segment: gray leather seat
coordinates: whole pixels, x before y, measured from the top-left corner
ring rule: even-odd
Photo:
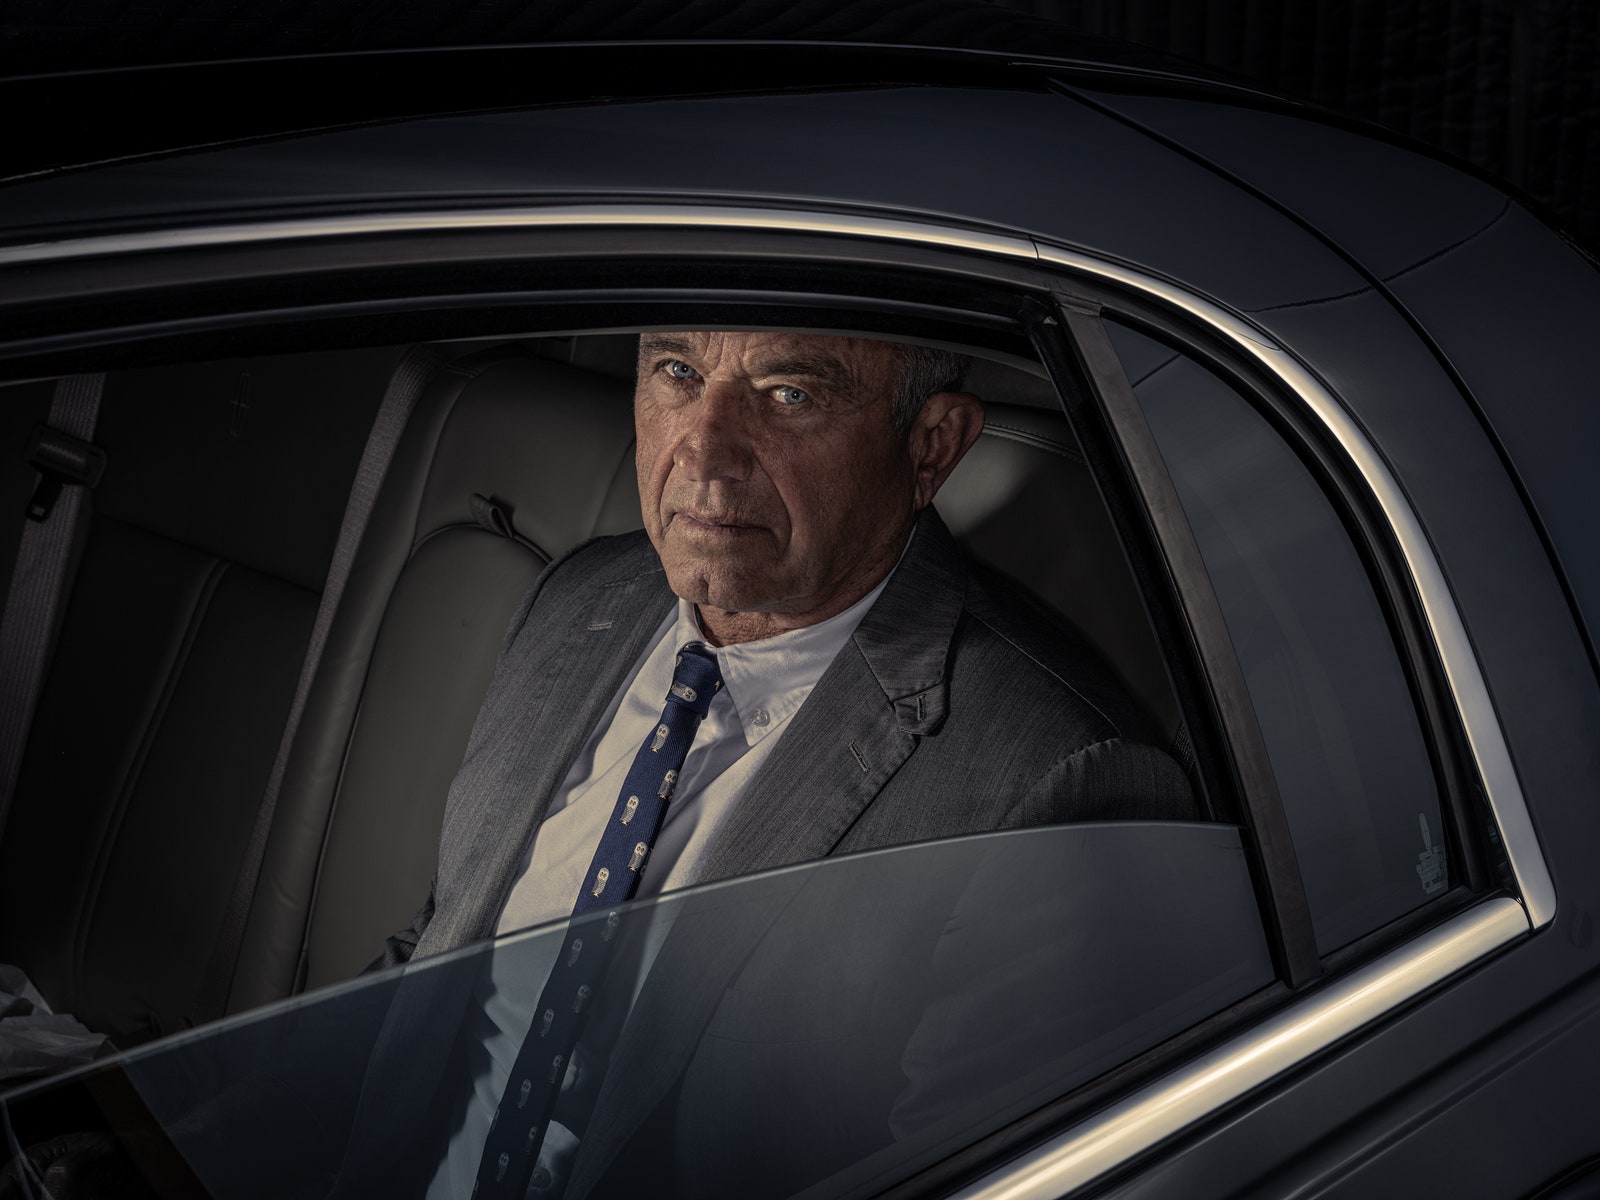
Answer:
[[[446,795],[513,610],[550,558],[591,537],[638,527],[630,384],[525,355],[491,352],[447,368],[418,404],[388,472],[336,619],[285,779],[229,1005],[235,1010],[352,975],[373,959],[388,934],[408,923],[427,892]],[[493,531],[474,495],[490,501],[518,539]]]
[[[128,1043],[216,1015],[200,1002],[203,977],[283,727],[355,467],[400,350],[286,356],[115,373],[106,382],[96,440],[109,457],[51,667],[35,717],[0,849],[0,960],[22,965],[53,1005]],[[22,386],[8,394],[44,416],[50,390]],[[6,431],[24,437],[32,420]]]

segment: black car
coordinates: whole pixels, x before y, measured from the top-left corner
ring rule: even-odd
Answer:
[[[937,504],[957,538],[1101,651],[1141,710],[1142,734],[1185,767],[1207,820],[1043,826],[834,858],[638,902],[642,919],[675,926],[638,999],[657,1040],[614,1053],[645,1082],[565,1193],[775,1196],[1583,1196],[1600,1157],[1600,952],[1596,942],[1600,706],[1591,623],[1600,612],[1592,352],[1600,295],[1595,264],[1517,199],[1457,167],[1300,105],[1139,62],[952,50],[709,42],[420,51],[29,77],[4,84],[16,112],[75,89],[131,111],[73,147],[26,142],[0,191],[0,358],[6,511],[0,557],[17,563],[4,623],[9,808],[0,837],[0,959],[118,1051],[61,1074],[14,1073],[0,1097],[9,1153],[93,1144],[165,1194],[253,1195],[295,1185],[365,1194],[376,1157],[427,1193],[453,1100],[429,1093],[421,1127],[384,1124],[411,1074],[382,1071],[384,1021],[407,994],[545,961],[573,930],[549,925],[390,972],[360,973],[428,891],[443,802],[513,609],[547,562],[589,537],[639,527],[629,402],[640,330],[723,328],[847,333],[965,350],[988,424]],[[207,102],[260,90],[294,92],[277,125],[222,139]],[[358,101],[312,103],[341,72],[370,84]],[[460,1029],[406,1059],[461,1057]],[[267,1077],[278,1102],[229,1104]]]

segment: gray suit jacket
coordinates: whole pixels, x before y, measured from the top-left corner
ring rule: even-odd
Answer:
[[[699,883],[881,846],[1073,820],[1194,819],[1195,809],[1185,775],[1167,755],[1125,737],[1131,708],[1090,650],[1047,620],[1033,603],[971,564],[930,509],[885,590],[817,684],[707,856]],[[447,804],[434,889],[414,925],[389,940],[389,964],[442,953],[490,936],[556,786],[675,598],[643,533],[586,543],[550,565],[516,613]],[[570,1181],[569,1197],[591,1193],[623,1146],[659,1115],[674,1088],[716,1093],[729,1073],[695,1057],[718,1012],[780,913],[790,910],[785,938],[801,927],[827,932],[844,921],[831,894],[794,906],[802,880],[780,875],[760,887],[745,887],[736,906],[709,900],[682,916],[621,1035]],[[448,1051],[436,1031],[450,1028],[471,996],[468,972],[424,972],[399,990],[367,1080],[345,1178],[370,1180],[431,1080],[446,1074]],[[868,947],[860,974],[917,975],[944,917],[911,908],[890,952]],[[857,911],[876,909],[869,877],[854,885]],[[891,1047],[884,1073],[890,1087],[898,1078],[898,1050]],[[795,958],[780,946],[775,963]]]
[[[1084,820],[1191,819],[1196,815],[1187,781],[1170,757],[1125,736],[1134,712],[1090,650],[1048,622],[1034,606],[964,558],[936,513],[927,510],[899,569],[796,716],[709,854],[699,883],[847,852],[997,829]],[[587,543],[550,565],[517,611],[447,803],[433,895],[413,927],[391,939],[388,962],[439,952],[490,936],[556,786],[674,599],[659,561],[642,532]]]

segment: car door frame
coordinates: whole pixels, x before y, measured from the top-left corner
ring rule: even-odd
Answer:
[[[398,329],[463,329],[492,309],[508,329],[525,327],[530,313],[566,304],[586,329],[658,306],[726,321],[754,297],[709,286],[647,297],[662,275],[637,269],[636,255],[667,274],[704,255],[725,263],[784,262],[809,268],[810,292],[775,289],[760,294],[773,312],[858,311],[882,329],[991,330],[1002,342],[1025,329],[1053,368],[1148,594],[1186,704],[1209,703],[1221,717],[1214,743],[1229,756],[1263,865],[1269,922],[1278,932],[1286,988],[1224,1021],[1226,1036],[1101,1108],[1068,1104],[967,1149],[892,1194],[943,1190],[987,1168],[960,1196],[1054,1196],[1106,1180],[1156,1148],[1548,924],[1556,912],[1553,885],[1471,640],[1422,525],[1385,459],[1334,392],[1294,352],[1240,313],[1160,275],[1022,233],[855,212],[640,200],[624,204],[546,204],[369,215],[327,214],[108,233],[0,249],[0,313],[34,310],[0,348],[20,375],[81,371],[84,364],[239,346],[265,329],[350,339],[379,319]],[[1097,328],[1100,311],[1130,314],[1211,353],[1239,377],[1256,377],[1313,436],[1299,444],[1327,461],[1392,545],[1377,547],[1393,588],[1412,592],[1426,634],[1414,632],[1414,646],[1432,651],[1443,686],[1434,718],[1458,728],[1509,869],[1509,888],[1483,888],[1459,908],[1429,906],[1421,926],[1387,933],[1329,973],[1306,945],[1292,857],[1260,743],[1209,589],[1127,385]],[[840,275],[865,279],[874,272],[955,282],[1025,298],[1015,313],[957,312],[836,292]],[[569,267],[566,288],[470,290],[472,274],[505,259]],[[233,295],[233,307],[141,321],[139,298],[197,287]],[[367,280],[410,268],[468,282],[428,301],[372,295]],[[289,302],[286,283],[297,271],[330,280],[355,271],[356,285],[314,304]],[[577,284],[599,261],[617,269],[585,289]],[[1152,589],[1168,580],[1170,611]],[[1187,638],[1198,665],[1184,665]]]

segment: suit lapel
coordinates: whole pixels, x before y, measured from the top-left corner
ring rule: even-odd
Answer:
[[[440,878],[457,880],[458,894],[438,906],[450,919],[431,923],[416,953],[432,953],[491,935],[530,841],[569,767],[674,601],[654,552],[644,542],[640,553],[628,555],[608,577],[552,605],[535,609],[536,624],[524,628],[505,657],[505,672],[494,681],[452,792],[440,849]]]
[[[696,882],[705,882],[822,857],[828,854],[912,751],[916,739],[901,728],[864,656],[853,642],[846,644],[791,722],[774,751],[751,780],[746,793],[727,820]]]
[[[704,882],[827,856],[915,749],[919,737],[938,730],[947,710],[947,661],[965,597],[966,570],[943,521],[925,509],[905,558],[852,637],[820,679],[770,756],[753,778],[694,882]]]

